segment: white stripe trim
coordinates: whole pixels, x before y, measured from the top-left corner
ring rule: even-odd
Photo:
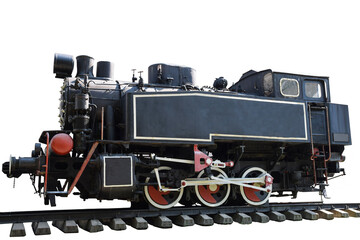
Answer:
[[[229,137],[244,138],[266,139],[287,140],[301,140],[308,141],[306,112],[305,103],[301,102],[285,101],[262,99],[258,99],[239,96],[230,96],[216,95],[212,95],[201,93],[186,93],[176,94],[170,93],[172,94],[149,94],[139,95],[133,94],[133,109],[134,123],[133,127],[134,139],[151,140],[170,140],[191,141],[208,142],[212,142],[212,137],[217,136]],[[226,134],[210,133],[208,139],[194,138],[179,138],[159,137],[155,137],[137,136],[136,113],[136,98],[157,97],[177,97],[179,96],[194,96],[211,97],[228,99],[232,99],[248,101],[266,102],[282,104],[301,105],[303,106],[304,120],[304,130],[305,136],[304,138],[294,137],[281,137],[269,136],[247,135],[240,135]]]
[[[129,187],[133,186],[133,161],[131,156],[104,156],[103,159],[104,157],[103,164],[104,162],[103,171],[103,185],[105,188],[110,187]],[[109,158],[128,158],[130,160],[131,166],[130,175],[131,173],[131,180],[130,184],[118,185],[106,185],[106,159]]]

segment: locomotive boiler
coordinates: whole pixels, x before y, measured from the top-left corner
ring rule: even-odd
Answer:
[[[198,87],[196,83],[196,72],[193,68],[160,63],[151,65],[148,69],[148,83],[134,73],[132,79],[126,82],[115,80],[113,76],[114,68],[112,62],[102,61],[97,62],[95,76],[94,71],[95,62],[93,58],[84,55],[76,57],[77,74],[73,77],[74,60],[72,56],[63,54],[54,54],[54,73],[64,81],[61,90],[59,119],[61,130],[44,130],[30,157],[13,157],[2,165],[2,171],[9,177],[17,178],[24,174],[29,174],[38,193],[44,196],[45,204],[56,205],[55,196],[65,197],[74,192],[84,199],[93,198],[100,200],[121,199],[131,201],[133,208],[150,207],[164,209],[179,205],[191,206],[199,204],[211,207],[246,204],[257,205],[266,204],[271,196],[297,196],[297,192],[317,192],[326,197],[325,189],[331,179],[345,173],[339,164],[346,159],[343,155],[344,146],[351,145],[351,139],[348,110],[348,106],[331,103],[328,77],[311,76],[278,72],[269,69],[258,72],[252,70],[243,74],[238,82],[229,87],[223,77],[216,78],[212,87]]]

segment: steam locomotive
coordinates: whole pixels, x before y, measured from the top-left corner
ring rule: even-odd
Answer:
[[[73,78],[74,57],[63,54],[54,54],[54,73],[64,81],[61,90],[59,113],[61,129],[42,132],[30,157],[12,157],[2,165],[2,171],[10,178],[17,178],[24,174],[29,174],[37,193],[44,196],[45,205],[56,206],[56,197],[66,197],[73,192],[84,199],[93,198],[100,200],[121,199],[131,201],[133,208],[146,207],[165,209],[181,204],[189,207],[196,204],[212,207],[243,204],[258,205],[266,204],[271,196],[297,196],[297,192],[317,192],[326,197],[326,187],[331,178],[346,174],[340,163],[344,160],[344,146],[351,145],[351,139],[348,110],[348,106],[331,103],[328,77],[310,76],[265,70],[258,72],[252,70],[243,74],[238,82],[229,87],[225,78],[217,77],[212,86],[197,87],[194,68],[158,63],[148,67],[148,83],[140,76],[136,77],[134,72],[131,80],[127,82],[116,81],[113,77],[114,65],[106,60],[97,62],[96,75],[93,74],[95,62],[93,58],[84,55],[76,57],[77,74]]]

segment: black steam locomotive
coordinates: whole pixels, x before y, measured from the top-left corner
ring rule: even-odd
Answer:
[[[9,177],[19,178],[22,174],[29,173],[37,192],[44,195],[45,203],[55,207],[55,196],[67,197],[75,188],[82,199],[95,198],[101,200],[124,199],[132,202],[132,207],[152,207],[164,209],[180,204],[187,206],[198,204],[215,207],[226,204],[242,204],[261,205],[267,203],[270,196],[297,196],[298,192],[316,191],[326,197],[325,187],[333,176],[344,174],[344,170],[338,164],[346,159],[342,154],[346,145],[351,145],[348,106],[330,103],[329,78],[276,72],[270,70],[245,72],[238,82],[227,88],[227,81],[222,77],[216,79],[212,87],[196,87],[195,70],[188,67],[160,64],[151,65],[148,70],[148,83],[145,83],[141,75],[137,78],[134,71],[132,81],[122,82],[113,79],[113,64],[104,60],[97,63],[96,76],[93,75],[94,59],[88,56],[77,56],[77,75],[72,77],[74,62],[72,55],[54,54],[54,72],[57,78],[64,78],[64,83],[61,89],[60,108],[60,118],[61,130],[43,131],[30,157],[11,158],[3,164],[2,171]]]

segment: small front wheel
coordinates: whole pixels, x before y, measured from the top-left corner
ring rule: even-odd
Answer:
[[[160,191],[159,186],[144,186],[144,191],[146,200],[153,206],[160,209],[167,209],[172,207],[176,205],[182,197],[184,189],[182,188],[178,191],[166,191],[166,189],[170,189],[165,187],[167,186],[162,186],[163,191]],[[160,177],[163,172],[169,171],[172,169],[169,167],[159,167],[158,169]],[[146,178],[145,183],[154,182],[156,182],[156,178],[155,176],[150,178],[150,177]],[[151,173],[155,173],[154,169]],[[161,177],[160,178],[160,182],[162,182]]]

